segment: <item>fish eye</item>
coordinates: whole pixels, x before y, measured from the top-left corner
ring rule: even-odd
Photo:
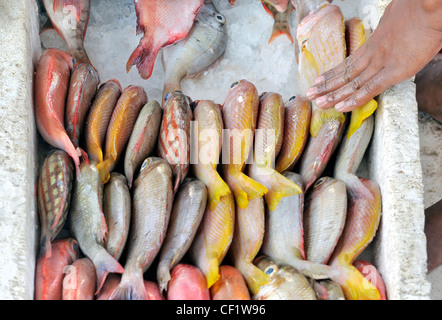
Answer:
[[[292,96],[289,100],[290,101],[292,101],[296,99],[296,96]]]
[[[140,172],[147,166],[148,160],[149,159],[145,159],[142,164],[140,168]]]
[[[171,92],[168,92],[164,97],[164,101],[167,101],[171,94]]]
[[[79,250],[78,243],[76,242],[74,242],[72,247],[75,251]]]
[[[195,110],[199,102],[199,100],[194,100],[196,101],[192,101],[190,104],[190,106],[193,112]]]
[[[224,16],[220,14],[216,14],[216,16],[215,16],[217,20],[221,22],[221,23],[225,23],[225,18]]]
[[[318,180],[317,181],[314,185],[314,188],[316,188],[323,184],[327,179],[327,177],[323,177]]]
[[[236,86],[240,83],[238,82],[239,81],[235,82],[231,85],[231,88],[237,87]]]
[[[269,266],[271,267],[266,268],[264,272],[266,273],[264,274],[271,275],[275,272],[275,268],[273,266]]]
[[[261,99],[265,94],[266,96],[267,92],[265,92],[261,93],[262,94],[258,97]]]

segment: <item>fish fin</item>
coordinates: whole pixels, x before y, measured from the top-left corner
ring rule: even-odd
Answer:
[[[359,129],[362,124],[364,120],[371,116],[376,110],[378,105],[376,101],[374,99],[372,100],[366,104],[357,108],[352,111],[350,123],[349,128],[347,134],[347,138],[349,138]]]
[[[175,195],[178,192],[179,188],[187,175],[188,170],[188,166],[187,169],[183,168],[179,165],[177,169],[177,173],[175,179],[174,189],[173,190]]]
[[[208,186],[208,205],[210,210],[214,210],[217,205],[220,201],[222,197],[226,195],[231,194],[231,191],[229,187],[225,181],[224,181],[216,170],[214,170],[214,173],[209,185]]]
[[[330,108],[325,110],[321,109],[317,109],[313,110],[312,115],[310,127],[310,132],[311,136],[316,138],[318,135],[323,125],[327,122],[331,120],[338,120],[341,124],[345,123],[346,119],[345,114],[341,112],[339,112],[334,108]]]
[[[262,4],[266,12],[272,17],[274,17],[274,14],[271,8],[269,7],[270,5],[264,1],[261,1]]]
[[[111,160],[107,159],[102,162],[97,164],[97,166],[96,166],[100,176],[102,183],[105,184],[109,181],[110,177],[110,168],[112,164]]]
[[[41,257],[50,258],[52,255],[52,244],[49,236],[47,235],[43,235],[40,242],[40,255]]]
[[[159,287],[161,293],[162,293],[167,290],[167,288],[168,284],[171,279],[170,270],[170,266],[169,264],[160,262],[158,265],[157,270],[157,280]]]
[[[304,76],[300,78],[300,86],[303,92],[312,86],[317,77],[320,75],[320,69],[316,60],[312,53],[303,45],[300,50],[298,59],[299,57],[299,69],[304,71],[301,74]],[[296,46],[299,47],[298,41]],[[298,52],[298,50],[295,51]]]
[[[259,292],[260,287],[270,282],[271,277],[264,272],[253,264],[251,263],[245,263],[242,265],[237,267],[242,274],[246,282],[249,289],[254,296]]]
[[[291,41],[292,45],[294,42],[293,38],[291,34],[290,30],[286,29],[273,29],[273,30],[272,34],[268,43],[270,44],[272,42],[277,38],[280,36],[285,35]]]
[[[247,176],[242,172],[236,172],[238,173],[229,176],[229,179],[232,179],[229,185],[235,197],[236,202],[240,208],[244,209],[247,208],[250,199],[258,198],[266,194],[268,190],[265,186],[259,183]]]
[[[141,39],[139,46],[135,49],[130,57],[127,62],[126,67],[126,71],[129,72],[132,66],[135,65],[137,66],[140,76],[145,80],[149,78],[152,74],[153,69],[157,55],[158,55],[159,49],[146,44]]]
[[[130,283],[126,283],[122,281],[120,283],[114,290],[110,296],[109,295],[109,300],[148,300],[148,296],[147,291],[144,284],[142,276],[138,276],[135,280],[135,277]]]
[[[305,276],[317,280],[327,279],[336,275],[337,273],[334,267],[328,265],[316,263],[306,260],[296,259],[293,265],[297,270]]]
[[[70,10],[75,9],[74,13],[76,17],[77,22],[80,21],[81,13],[81,1],[79,0],[54,0],[53,3],[53,11],[56,12],[63,9],[68,6],[71,6]]]
[[[96,294],[100,291],[105,281],[108,274],[111,273],[124,273],[124,269],[116,259],[114,258],[103,248],[98,255],[98,259],[94,259],[94,264],[96,268],[97,276],[97,289]]]
[[[219,263],[217,259],[214,258],[207,261],[207,269],[204,273],[206,278],[207,283],[207,287],[209,288],[215,283],[219,280],[220,276],[219,269]]]
[[[377,288],[366,278],[362,274],[357,268],[351,265],[348,265],[340,268],[342,271],[336,280],[332,279],[338,283],[341,287],[347,300],[380,300],[381,298],[380,294]]]

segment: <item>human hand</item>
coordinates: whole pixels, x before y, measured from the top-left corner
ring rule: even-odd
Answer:
[[[306,92],[307,98],[314,100],[319,108],[329,108],[334,106],[339,112],[348,112],[368,102],[391,86],[410,78],[419,72],[442,48],[442,0],[393,0],[387,8],[378,26],[366,43],[339,65],[333,69],[325,73],[316,80],[313,87]]]

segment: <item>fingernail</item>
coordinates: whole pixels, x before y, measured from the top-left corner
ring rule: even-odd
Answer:
[[[307,98],[312,99],[318,92],[318,91],[316,87],[311,87],[313,88],[309,88],[306,92],[306,94]]]
[[[324,76],[320,76],[314,81],[314,85],[316,85],[322,83],[324,80]]]
[[[322,96],[322,97],[317,98],[315,101],[318,107],[320,107],[326,104],[327,102],[326,96]]]

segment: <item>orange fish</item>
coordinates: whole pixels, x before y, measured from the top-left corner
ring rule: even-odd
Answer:
[[[167,295],[167,300],[210,300],[210,294],[204,274],[202,273],[200,269],[192,265],[180,263],[174,267],[171,272],[171,278],[168,284]]]
[[[96,274],[95,267],[92,261],[88,258],[82,258],[74,261],[68,268],[64,276],[63,283],[62,300],[95,300],[96,282]]]
[[[63,283],[64,273],[66,272],[66,268],[74,262],[80,255],[78,243],[74,238],[66,238],[57,240],[52,243],[52,255],[49,257],[41,256],[37,261],[35,275],[35,300],[61,300],[62,298]]]
[[[55,148],[65,150],[72,158],[76,167],[77,179],[81,176],[79,168],[80,162],[79,154],[66,132],[64,121],[64,116],[71,71],[73,67],[73,58],[66,52],[56,49],[46,49],[40,57],[36,72],[35,83],[35,111],[37,127],[39,132],[44,140]]]
[[[268,192],[267,188],[263,185],[255,181],[243,173],[247,161],[253,147],[253,142],[259,110],[259,96],[256,87],[250,82],[244,79],[233,83],[228,93],[222,109],[224,125],[227,130],[224,139],[222,156],[223,160],[223,166],[222,166],[224,178],[234,195],[236,203],[243,209],[247,207],[250,199],[259,198]]]
[[[135,7],[137,18],[137,34],[144,33],[139,45],[134,51],[128,60],[126,68],[128,72],[133,65],[137,65],[138,70],[142,78],[146,79],[150,78],[158,54],[161,48],[174,43],[186,37],[192,26],[199,10],[203,4],[205,0],[171,0],[167,1],[157,0],[139,0],[135,2]]]
[[[309,129],[311,117],[311,104],[306,98],[300,97],[293,97],[285,103],[284,130],[284,134],[282,146],[275,162],[275,170],[281,173],[292,170],[300,158],[305,148],[309,135]]]
[[[124,154],[125,148],[129,139],[138,116],[142,108],[147,103],[148,98],[143,88],[134,85],[130,85],[124,89],[112,114],[106,134],[105,147],[105,151],[103,161],[97,164],[97,168],[99,172],[102,182],[105,183],[110,179],[110,172],[114,169],[118,161]]]
[[[247,286],[243,276],[237,269],[232,266],[228,265],[222,265],[219,269],[220,273],[220,277],[218,281],[210,288],[211,300],[251,300],[250,294]]]
[[[380,299],[383,300],[387,300],[386,287],[381,275],[377,268],[375,266],[368,262],[363,260],[358,260],[353,263],[354,266],[361,272],[364,277],[374,285],[378,290],[380,294]]]
[[[113,79],[106,82],[100,86],[90,108],[89,114],[88,114],[85,127],[85,142],[89,160],[99,163],[103,161],[103,149],[107,130],[112,113],[121,94],[122,89],[118,80]]]
[[[381,218],[381,196],[379,187],[375,182],[360,178],[351,183],[346,183],[348,194],[348,205],[346,223],[341,237],[329,262],[329,264],[337,270],[338,274],[333,276],[331,279],[339,284],[344,292],[346,299],[351,300],[379,300],[381,296],[377,288],[363,276],[353,264],[355,260],[374,238]]]

